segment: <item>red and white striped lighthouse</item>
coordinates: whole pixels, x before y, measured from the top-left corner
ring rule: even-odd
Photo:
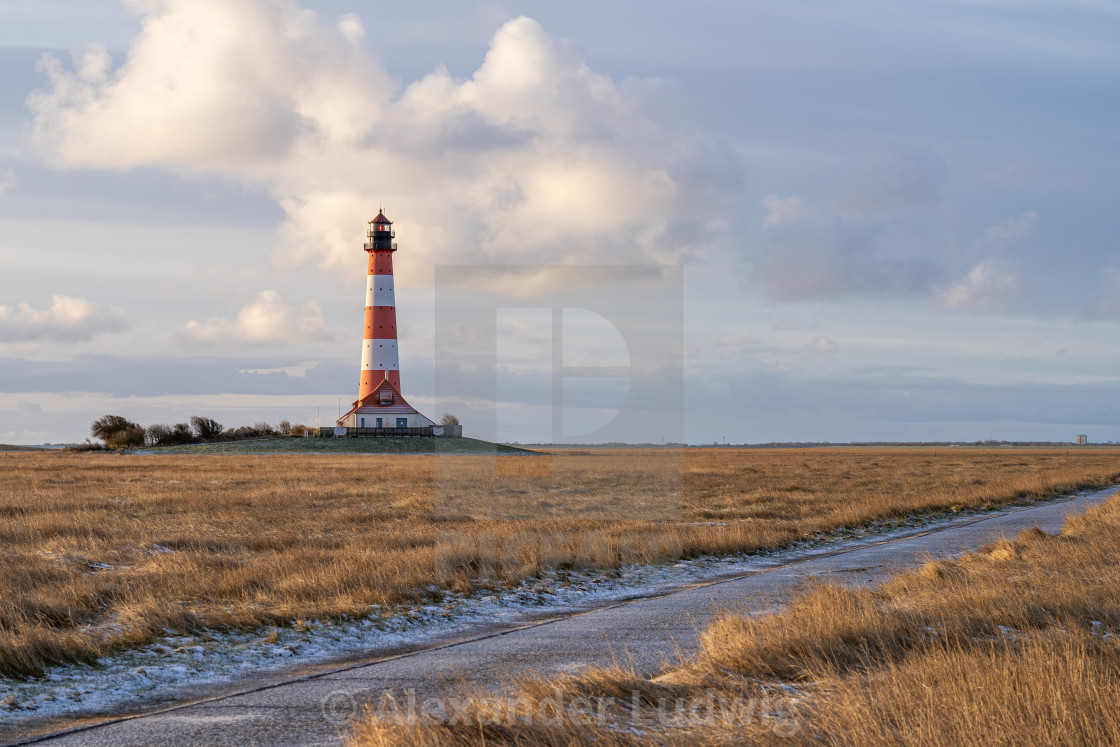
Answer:
[[[370,241],[363,246],[368,254],[368,265],[365,304],[365,320],[359,391],[359,401],[368,396],[381,381],[387,379],[394,388],[400,391],[399,359],[398,355],[392,255],[396,250],[396,245],[392,240],[395,236],[392,224],[380,210],[377,217],[369,223],[370,228],[367,235]]]
[[[363,244],[368,256],[361,365],[358,398],[352,409],[337,421],[337,425],[351,428],[374,428],[427,427],[433,422],[411,407],[401,394],[398,343],[392,255],[397,249],[392,223],[380,210],[377,217],[369,222],[368,243]]]

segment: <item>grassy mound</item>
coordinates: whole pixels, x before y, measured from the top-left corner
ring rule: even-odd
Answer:
[[[242,441],[149,448],[143,452],[156,454],[226,454],[237,455],[292,454],[337,454],[450,453],[454,454],[475,453],[525,453],[527,450],[470,438],[294,438],[273,438]]]

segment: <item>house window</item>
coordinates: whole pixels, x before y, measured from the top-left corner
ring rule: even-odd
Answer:
[[[382,428],[383,426],[383,419],[381,418],[376,418],[376,427],[378,428]]]
[[[365,419],[363,416],[360,420],[360,427],[365,427]]]
[[[407,427],[408,423],[406,418],[397,418],[396,423],[397,427]]]

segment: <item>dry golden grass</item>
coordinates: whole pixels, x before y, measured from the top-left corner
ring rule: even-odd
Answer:
[[[810,735],[824,735],[836,744],[884,744],[945,746],[967,744],[1004,745],[1114,745],[1120,743],[1120,720],[1114,707],[1120,697],[1120,653],[1116,644],[1093,637],[1082,630],[1059,629],[1015,645],[970,643],[949,647],[931,647],[863,679],[848,678],[834,683],[835,693],[806,711]]]
[[[527,680],[513,689],[517,710],[478,693],[458,723],[400,724],[369,717],[355,725],[350,745],[463,745],[479,743],[540,745],[737,744],[760,743],[864,745],[1120,745],[1120,573],[1120,498],[1115,498],[1084,516],[1072,517],[1057,537],[1033,529],[955,561],[935,561],[871,590],[820,584],[779,613],[760,617],[729,615],[709,628],[696,658],[651,680],[623,670],[595,670],[583,675]],[[568,703],[569,712],[552,713],[548,703]],[[739,710],[722,707],[739,699]]]
[[[38,675],[49,664],[91,660],[115,648],[140,644],[170,631],[253,627],[305,619],[368,614],[371,604],[392,605],[440,596],[429,585],[466,592],[479,585],[507,584],[550,568],[605,567],[685,556],[776,548],[820,532],[929,513],[1029,499],[1120,480],[1120,453],[1106,451],[698,450],[685,451],[683,463],[657,450],[545,457],[429,456],[128,456],[105,454],[0,454],[0,675]]]

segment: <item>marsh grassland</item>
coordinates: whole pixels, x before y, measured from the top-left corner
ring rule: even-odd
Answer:
[[[504,745],[595,746],[780,744],[785,745],[894,745],[948,747],[959,745],[1120,745],[1120,573],[1120,496],[1081,516],[1072,516],[1058,536],[1034,529],[953,561],[934,561],[870,590],[823,583],[809,589],[782,611],[762,617],[728,613],[703,634],[698,655],[651,678],[617,667],[554,677],[524,677],[499,696],[485,691],[459,695],[455,720],[408,723],[368,715],[354,724],[348,747]]]
[[[440,588],[465,592],[509,584],[549,569],[616,568],[622,564],[663,562],[680,557],[767,550],[846,528],[887,526],[919,517],[1035,499],[1120,481],[1120,452],[1100,450],[755,450],[695,449],[673,452],[652,449],[525,456],[337,455],[230,456],[0,453],[0,676],[40,676],[48,665],[84,661],[173,632],[288,625],[296,621],[369,614],[371,605],[391,606],[440,597]]]

